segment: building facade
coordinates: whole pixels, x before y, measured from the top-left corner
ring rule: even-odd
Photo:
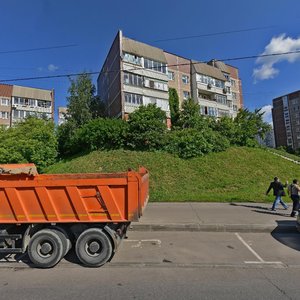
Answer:
[[[191,97],[191,82],[190,78],[191,72],[191,67],[190,60],[168,52],[164,51],[164,54],[166,58],[168,67],[168,84],[169,88],[173,88],[176,89],[179,97],[180,107],[183,101]]]
[[[275,141],[276,147],[282,146],[291,148],[295,150],[300,148],[300,90],[274,99],[273,100],[273,105],[272,114],[273,120]]]
[[[108,117],[120,117],[126,119],[129,113],[133,112],[137,107],[151,103],[155,104],[167,113],[168,125],[170,125],[170,114],[168,88],[175,88],[179,96],[180,105],[185,100],[191,97],[200,104],[202,114],[217,117],[227,116],[235,117],[238,111],[243,105],[242,101],[241,82],[238,75],[238,69],[220,62],[214,61],[207,63],[200,63],[191,60],[163,50],[128,38],[123,36],[122,31],[119,31],[109,51],[99,75],[97,82],[98,94],[105,105],[105,112]]]
[[[57,111],[58,113],[58,125],[60,125],[64,123],[65,123],[67,114],[67,107],[58,107]]]
[[[228,65],[220,61],[215,61],[213,60],[208,63],[203,63],[195,61],[191,61],[192,93],[192,98],[199,103],[202,115],[205,115],[219,118],[225,116],[232,117],[236,117],[238,111],[243,105],[241,86],[241,81],[238,75],[238,69]]]
[[[121,117],[126,119],[128,115],[141,105],[155,104],[166,112],[167,118],[170,119],[170,114],[168,98],[168,85],[167,62],[162,50],[127,38],[123,36],[120,30],[112,45],[101,71],[97,81],[98,93],[105,106],[105,112],[110,117]]]
[[[30,115],[34,115],[38,117],[48,118],[54,120],[54,90],[48,90],[12,85],[0,84],[0,125],[5,127],[9,127]]]

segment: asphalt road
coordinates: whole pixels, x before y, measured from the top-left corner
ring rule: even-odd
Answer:
[[[112,262],[101,268],[93,269],[81,267],[72,254],[53,269],[45,270],[34,269],[22,262],[15,262],[12,258],[0,261],[0,299],[91,299],[300,299],[299,279],[300,275],[300,234],[234,233],[176,232],[130,232]]]

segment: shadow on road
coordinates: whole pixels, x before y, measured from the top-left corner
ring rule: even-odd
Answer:
[[[290,217],[290,213],[286,213],[286,210],[282,208],[278,208],[277,211],[273,211],[269,208],[264,206],[257,205],[243,204],[234,203],[230,203],[230,205],[235,206],[250,208],[252,209],[252,211],[257,213],[271,215],[275,215],[283,217]],[[283,212],[280,212],[281,210]],[[280,211],[278,211],[279,209]]]
[[[253,211],[261,214],[274,215],[278,216],[291,218],[290,215],[290,213],[283,213],[271,211],[267,211],[251,210]]]
[[[296,222],[295,220],[291,221],[285,221],[279,220],[281,221],[276,221],[278,226],[271,232],[272,237],[278,241],[286,246],[295,250],[300,251],[300,235],[296,228]],[[282,229],[286,228],[286,230]]]
[[[259,209],[268,211],[269,209],[270,208],[258,205],[242,204],[235,203],[231,202],[230,205],[233,206],[237,206],[250,208],[255,209]]]

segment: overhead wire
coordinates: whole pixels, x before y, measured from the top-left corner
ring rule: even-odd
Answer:
[[[32,77],[25,77],[10,79],[0,79],[0,82],[8,82],[19,81],[36,80],[45,79],[60,78],[64,78],[68,77],[68,78],[85,74],[90,75],[97,75],[113,73],[121,72],[126,71],[132,71],[144,69],[141,65],[140,67],[136,67],[127,69],[114,70],[104,71],[93,71],[89,72],[71,73],[66,74],[52,75]],[[300,50],[297,50],[293,51],[278,53],[262,54],[258,55],[246,56],[232,58],[218,59],[214,59],[215,62],[221,61],[221,62],[242,60],[259,58],[266,57],[279,56],[283,55],[298,54],[300,53]],[[191,65],[195,65],[200,64],[207,63],[210,61],[198,61],[191,61],[191,59],[188,63],[172,64],[168,64],[167,67],[171,67]],[[154,66],[152,69],[155,70]]]
[[[168,38],[155,40],[151,42],[163,42],[168,41],[183,40],[197,38],[214,36],[231,34],[233,33],[237,33],[262,30],[273,28],[276,26],[270,25],[270,26],[258,27],[242,29],[235,30],[229,31],[216,32],[212,33],[208,33],[204,34],[187,36],[181,37]]]
[[[58,49],[65,48],[76,47],[79,45],[74,44],[70,44],[68,45],[64,45],[54,46],[44,47],[34,48],[26,49],[14,50],[0,51],[0,54],[5,54],[18,53],[31,52],[47,50]]]

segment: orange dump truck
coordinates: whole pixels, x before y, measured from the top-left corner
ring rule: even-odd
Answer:
[[[27,252],[32,263],[37,266],[43,268],[53,267],[64,257],[73,245],[77,256],[83,265],[94,267],[102,266],[112,258],[130,223],[139,219],[148,201],[149,189],[149,175],[147,170],[141,166],[138,172],[130,171],[124,173],[102,174],[97,173],[44,175],[38,174],[34,164],[16,164],[14,165],[0,165],[0,253],[10,254]]]

